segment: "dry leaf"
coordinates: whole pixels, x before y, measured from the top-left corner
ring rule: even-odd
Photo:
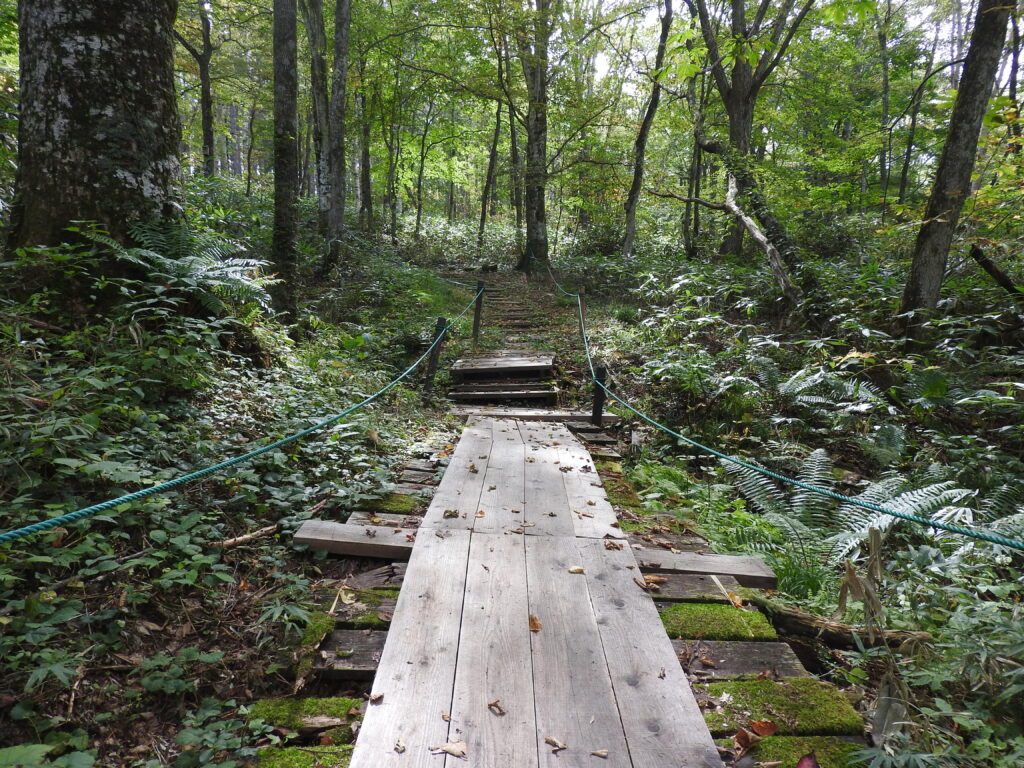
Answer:
[[[568,569],[568,572],[572,574],[585,574],[585,569],[581,566],[573,566]]]
[[[532,632],[539,632],[542,627],[542,623],[536,615],[530,614],[529,617],[529,630]]]
[[[443,513],[443,518],[448,519],[453,518],[457,518],[459,515],[458,511],[454,509],[445,509]]]
[[[377,613],[377,617],[382,621],[387,623],[392,621],[393,615],[388,612],[381,611]]]
[[[604,545],[606,550],[623,550],[623,543],[612,540],[606,540]]]
[[[361,708],[353,706],[348,710],[347,714],[351,716],[359,716],[361,713]]]
[[[819,762],[817,761],[815,752],[813,750],[809,753],[801,757],[797,763],[796,768],[821,768]]]
[[[778,732],[779,728],[778,724],[772,721],[766,720],[752,720],[750,723],[750,728],[759,736],[763,738],[769,737],[774,735]]]
[[[447,712],[442,711],[441,715],[441,719],[446,722],[450,722],[451,721],[451,717],[449,713]]]
[[[464,741],[450,742],[444,745],[436,747],[430,747],[431,754],[435,755],[446,754],[463,759],[467,758],[467,743]]]
[[[663,666],[660,670],[658,677],[660,679],[665,679],[666,675],[666,670]]]
[[[586,503],[589,506],[593,506],[595,505],[595,501],[591,500],[587,500]]]
[[[644,575],[644,580],[649,584],[659,584],[666,583],[670,580],[665,576],[656,574]]]
[[[705,655],[698,658],[701,664],[706,667],[712,668],[716,668],[718,666],[711,657],[707,655]]]
[[[481,509],[475,514],[476,519],[477,518],[481,518],[485,516],[485,511]]]
[[[590,756],[595,756],[606,759],[609,754],[609,750],[605,749],[600,750],[595,750],[590,752]]]
[[[500,703],[500,699],[497,699],[487,704],[488,709],[492,711],[495,714],[501,716],[506,714],[506,710]]]
[[[567,746],[556,739],[549,737],[544,738],[545,743],[553,747],[552,752],[554,754],[561,750],[564,750],[568,748]]]
[[[365,531],[365,535],[368,537],[374,537],[377,535],[375,530],[371,528],[366,528]]]
[[[405,752],[406,748],[404,744],[401,740],[397,740],[394,747],[394,752],[401,754]]]
[[[372,694],[369,698],[369,702],[374,705],[380,704],[383,701],[384,695],[383,693],[378,693],[376,694]]]
[[[737,751],[737,757],[741,756],[747,752],[755,745],[762,740],[760,736],[742,727],[735,735],[733,739],[735,747]]]
[[[646,591],[650,591],[654,585],[649,584],[646,582],[634,577],[633,580],[640,588]]]
[[[742,608],[744,604],[743,603],[743,599],[737,594],[733,592],[729,591],[727,595],[734,606],[738,608]]]

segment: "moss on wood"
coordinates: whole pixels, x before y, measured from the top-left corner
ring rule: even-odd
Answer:
[[[777,635],[774,629],[760,612],[742,610],[730,604],[677,603],[662,609],[661,617],[667,633],[673,638],[719,640],[776,640]]]
[[[761,763],[780,762],[779,768],[794,768],[801,757],[814,751],[821,768],[851,768],[854,764],[852,754],[863,747],[858,744],[832,737],[782,737],[776,736],[762,740],[752,751],[753,758]]]
[[[782,681],[765,680],[716,682],[696,687],[721,704],[716,710],[705,710],[705,720],[714,735],[731,735],[754,720],[769,720],[779,725],[779,735],[860,735],[863,730],[863,721],[845,697],[834,687],[811,678],[789,678]]]
[[[342,697],[324,698],[275,698],[259,700],[250,706],[249,711],[249,719],[261,719],[269,724],[297,731],[303,724],[303,718],[321,716],[336,718],[347,722],[358,719],[359,715],[350,713],[354,710],[358,710],[362,704],[361,700]],[[349,733],[351,739],[351,729],[346,729]]]
[[[411,514],[416,510],[425,506],[425,499],[405,494],[392,493],[381,498],[366,502],[364,506],[367,510],[372,511],[405,515]]]
[[[354,595],[357,601],[366,608],[352,612],[341,624],[347,627],[358,629],[387,629],[391,622],[380,617],[380,608],[386,600],[397,600],[399,590],[392,588],[372,588],[363,590],[354,590]]]
[[[352,746],[335,747],[302,747],[269,748],[260,751],[257,758],[257,767],[262,768],[328,768],[345,768],[349,767],[352,751]]]

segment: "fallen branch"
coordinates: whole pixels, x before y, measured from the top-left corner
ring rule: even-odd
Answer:
[[[744,598],[764,611],[777,629],[787,634],[816,638],[832,648],[853,649],[860,645],[866,647],[879,646],[883,644],[901,651],[909,651],[915,644],[931,642],[933,638],[928,632],[892,630],[875,631],[871,640],[867,629],[856,627],[839,622],[821,618],[797,609],[786,607],[758,595],[744,594]]]
[[[997,284],[1010,294],[1019,300],[1024,298],[1024,290],[1014,284],[1011,278],[997,265],[987,256],[982,248],[976,244],[971,246],[969,253],[972,259],[977,262],[980,267],[990,275]]]
[[[279,528],[279,524],[274,524],[248,534],[217,542],[212,542],[209,546],[213,548],[230,548],[251,542],[255,540],[269,536],[277,532]]]

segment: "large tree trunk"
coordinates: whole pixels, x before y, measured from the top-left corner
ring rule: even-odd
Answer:
[[[359,184],[359,222],[364,231],[370,231],[374,229],[370,146],[371,140],[371,116],[369,110],[367,94],[367,86],[364,79],[365,73],[365,59],[360,59],[358,65],[361,86],[358,95],[361,122],[360,147]]]
[[[414,237],[417,241],[421,236],[423,204],[423,185],[426,159],[429,153],[430,145],[428,144],[429,132],[432,125],[434,102],[432,95],[428,100],[427,110],[424,120],[424,126],[420,137],[419,158],[415,191],[416,212]]]
[[[175,216],[178,198],[180,132],[174,77],[174,40],[172,31],[177,12],[177,0],[155,0],[142,4],[132,0],[39,0],[19,3],[20,83],[19,160],[9,243],[14,247],[59,244],[64,238],[63,231],[72,221],[95,220],[117,239],[127,239],[127,226],[135,221]]]
[[[881,113],[880,118],[881,144],[878,155],[879,175],[882,203],[882,216],[886,214],[890,171],[890,162],[889,158],[891,141],[891,131],[889,126],[890,98],[890,57],[888,33],[892,15],[892,5],[891,0],[887,0],[885,4],[885,11],[882,17],[876,16],[876,29],[879,46],[881,70]]]
[[[946,140],[938,165],[932,191],[915,245],[910,276],[903,295],[900,312],[906,318],[907,313],[919,310],[935,310],[945,272],[948,253],[963,204],[970,191],[970,184],[982,122],[999,65],[1011,7],[1002,0],[980,0],[974,29],[963,69]],[[905,318],[899,325],[905,331],[916,324]]]
[[[330,202],[330,176],[328,168],[328,138],[330,134],[326,54],[326,39],[323,14],[322,0],[300,0],[299,6],[303,19],[310,51],[310,85],[313,113],[313,137],[316,166],[315,176],[318,207],[318,225],[321,235],[326,239],[328,235],[327,219]]]
[[[204,175],[213,177],[216,171],[214,148],[215,141],[214,128],[214,110],[213,106],[211,64],[216,47],[212,43],[212,25],[208,6],[205,0],[197,0],[196,7],[200,23],[201,47],[197,48],[183,36],[175,31],[175,37],[196,61],[200,84],[200,100],[203,170]]]
[[[661,84],[659,79],[664,62],[666,48],[673,17],[672,0],[664,0],[664,12],[661,18],[661,27],[657,50],[651,94],[634,145],[634,169],[632,183],[627,195],[625,206],[626,213],[623,255],[627,257],[632,254],[635,237],[635,216],[643,182],[646,145],[651,127],[660,102]]]
[[[548,262],[548,243],[545,194],[547,178],[547,129],[548,46],[552,32],[551,0],[535,0],[535,14],[532,20],[532,34],[520,43],[520,56],[529,98],[526,120],[525,216],[526,220],[526,245],[516,268],[530,275],[536,266],[545,266]]]
[[[326,274],[337,264],[340,257],[341,239],[343,233],[346,196],[346,172],[345,149],[346,132],[345,125],[347,101],[347,75],[349,40],[351,16],[351,0],[337,0],[335,14],[334,63],[331,98],[329,109],[328,159],[330,196],[327,219],[329,246],[319,269],[320,274]]]
[[[297,205],[298,197],[297,96],[298,90],[296,0],[274,0],[273,7],[274,139],[274,220],[271,258],[280,281],[272,289],[275,308],[294,319],[296,312],[295,286],[297,253],[298,213]]]

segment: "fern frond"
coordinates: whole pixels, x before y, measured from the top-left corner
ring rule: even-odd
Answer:
[[[790,505],[794,515],[807,525],[826,526],[833,506],[833,500],[821,494],[794,486],[790,500]],[[817,449],[808,456],[803,463],[796,479],[807,485],[831,491],[834,486],[833,463],[824,449]]]
[[[782,515],[786,513],[786,496],[771,479],[752,469],[720,460],[726,471],[731,476],[741,492],[753,506],[763,513],[774,513]]]
[[[1018,514],[1020,508],[1024,503],[1024,484],[1014,485],[1005,485],[1000,486],[991,494],[984,499],[979,510],[979,519],[994,522],[1004,518]]]

